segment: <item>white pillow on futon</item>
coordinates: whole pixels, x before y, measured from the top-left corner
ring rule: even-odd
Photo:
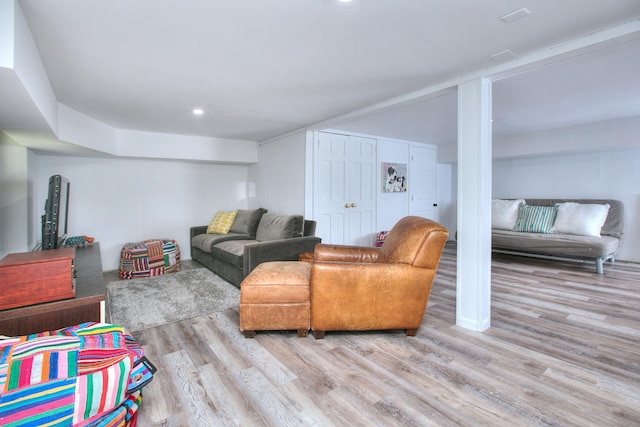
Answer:
[[[579,235],[599,237],[601,229],[605,222],[610,208],[610,204],[586,204],[570,202],[566,202],[557,204],[558,211],[554,225],[551,229],[552,233],[559,233]]]
[[[519,205],[525,203],[524,199],[507,200],[499,199],[492,199],[492,228],[497,229],[503,229],[510,230],[515,226],[517,219]]]

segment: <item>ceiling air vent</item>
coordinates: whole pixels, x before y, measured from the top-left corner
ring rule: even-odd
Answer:
[[[494,61],[498,62],[502,62],[511,59],[515,57],[515,54],[511,51],[507,49],[500,52],[494,54],[490,56]]]
[[[521,9],[516,10],[501,17],[501,18],[504,22],[509,23],[521,18],[528,16],[531,12],[529,10],[525,8],[521,8]]]

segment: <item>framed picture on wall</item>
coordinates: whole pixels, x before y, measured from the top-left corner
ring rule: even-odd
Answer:
[[[407,178],[407,165],[400,163],[392,163],[382,162],[382,192],[388,193],[399,192],[406,192],[408,183]]]

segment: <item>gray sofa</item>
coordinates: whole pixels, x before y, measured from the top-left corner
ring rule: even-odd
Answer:
[[[606,204],[610,206],[605,222],[600,231],[600,236],[591,236],[559,233],[555,232],[549,234],[541,233],[534,233],[492,228],[492,251],[501,253],[548,258],[578,260],[583,261],[587,260],[595,262],[597,273],[603,274],[603,262],[607,260],[614,262],[614,257],[620,248],[623,236],[623,205],[621,201],[606,199],[526,199],[526,204],[536,206],[554,206],[559,203],[570,202],[584,204]]]
[[[211,234],[206,232],[208,225],[190,227],[191,258],[237,286],[260,263],[268,261],[278,261],[297,260],[300,253],[313,252],[315,245],[321,242],[320,238],[314,236],[317,222],[303,219],[302,215],[281,215],[268,213],[265,209],[260,208],[253,210],[238,210],[230,231],[226,234]]]

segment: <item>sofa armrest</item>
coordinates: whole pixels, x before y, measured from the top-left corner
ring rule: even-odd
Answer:
[[[243,260],[243,272],[245,277],[260,263],[271,261],[297,261],[300,253],[307,252],[313,252],[316,245],[322,241],[319,237],[311,236],[300,237],[252,243],[245,246]]]
[[[356,262],[361,263],[375,263],[380,252],[379,248],[360,246],[337,245],[321,244],[315,247],[314,254],[314,261]]]
[[[194,226],[190,228],[190,240],[195,236],[201,234],[205,234],[207,230],[208,226],[209,225],[205,225],[201,226]]]
[[[208,227],[208,225],[204,225],[200,226],[192,226],[190,229],[189,243],[190,253],[191,258],[193,259],[193,247],[192,240],[194,236],[207,233],[206,232]]]

